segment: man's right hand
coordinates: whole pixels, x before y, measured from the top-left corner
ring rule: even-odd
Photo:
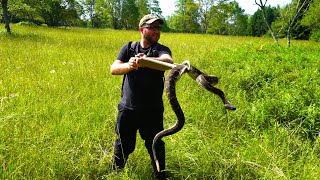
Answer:
[[[128,62],[130,72],[132,70],[137,70],[139,67],[138,61],[137,57],[131,57]]]

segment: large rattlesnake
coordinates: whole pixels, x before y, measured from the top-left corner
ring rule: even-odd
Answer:
[[[184,114],[180,106],[176,96],[176,83],[183,74],[187,72],[191,78],[195,80],[202,86],[209,91],[219,96],[223,102],[226,109],[231,110],[235,110],[236,108],[235,106],[230,104],[226,98],[223,91],[213,86],[218,83],[218,78],[215,76],[210,76],[203,73],[195,67],[191,66],[189,61],[186,61],[181,64],[177,65],[171,69],[165,81],[166,90],[166,94],[168,98],[170,104],[178,119],[176,123],[171,127],[160,132],[154,137],[153,142],[152,148],[154,160],[156,164],[158,170],[160,173],[160,168],[159,163],[156,156],[156,150],[155,146],[158,141],[163,137],[171,135],[181,130],[184,125],[185,121]]]

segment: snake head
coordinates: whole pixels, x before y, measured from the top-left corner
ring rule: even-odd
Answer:
[[[219,96],[224,104],[225,108],[229,110],[236,110],[236,107],[228,102],[223,91],[211,85],[212,82],[210,82],[209,83],[208,79],[213,81],[213,82],[217,82],[218,81],[217,77],[213,76],[209,76],[210,78],[209,78],[203,74],[200,74],[196,79],[196,80],[198,83],[199,84],[207,90]],[[211,77],[213,79],[210,79]]]
[[[228,103],[229,104],[226,104],[224,105],[226,109],[231,110],[236,110],[236,106],[233,105]]]
[[[186,60],[181,64],[187,66],[187,67],[188,72],[191,68],[192,67],[190,61],[188,60]]]

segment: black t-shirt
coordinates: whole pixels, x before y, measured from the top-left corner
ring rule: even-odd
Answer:
[[[122,98],[120,104],[129,109],[138,110],[156,110],[158,109],[163,110],[163,104],[162,97],[164,86],[164,71],[156,70],[144,67],[139,67],[138,70],[134,70],[124,75],[123,81],[122,92]],[[158,52],[160,57],[163,54],[167,54],[171,55],[171,51],[169,48],[158,43],[150,47],[151,48],[144,49],[141,47],[139,42],[135,42],[133,50],[128,55],[128,51],[129,45],[127,44],[122,47],[117,59],[124,62],[128,62],[130,58],[139,53],[143,53],[147,54],[150,50],[154,51],[154,50]]]

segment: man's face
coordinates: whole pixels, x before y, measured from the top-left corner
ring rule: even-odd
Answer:
[[[141,31],[143,35],[143,38],[151,44],[152,44],[156,43],[159,39],[160,37],[160,33],[161,27],[158,21],[156,21],[151,24],[146,24],[143,26],[142,27],[142,31]]]

